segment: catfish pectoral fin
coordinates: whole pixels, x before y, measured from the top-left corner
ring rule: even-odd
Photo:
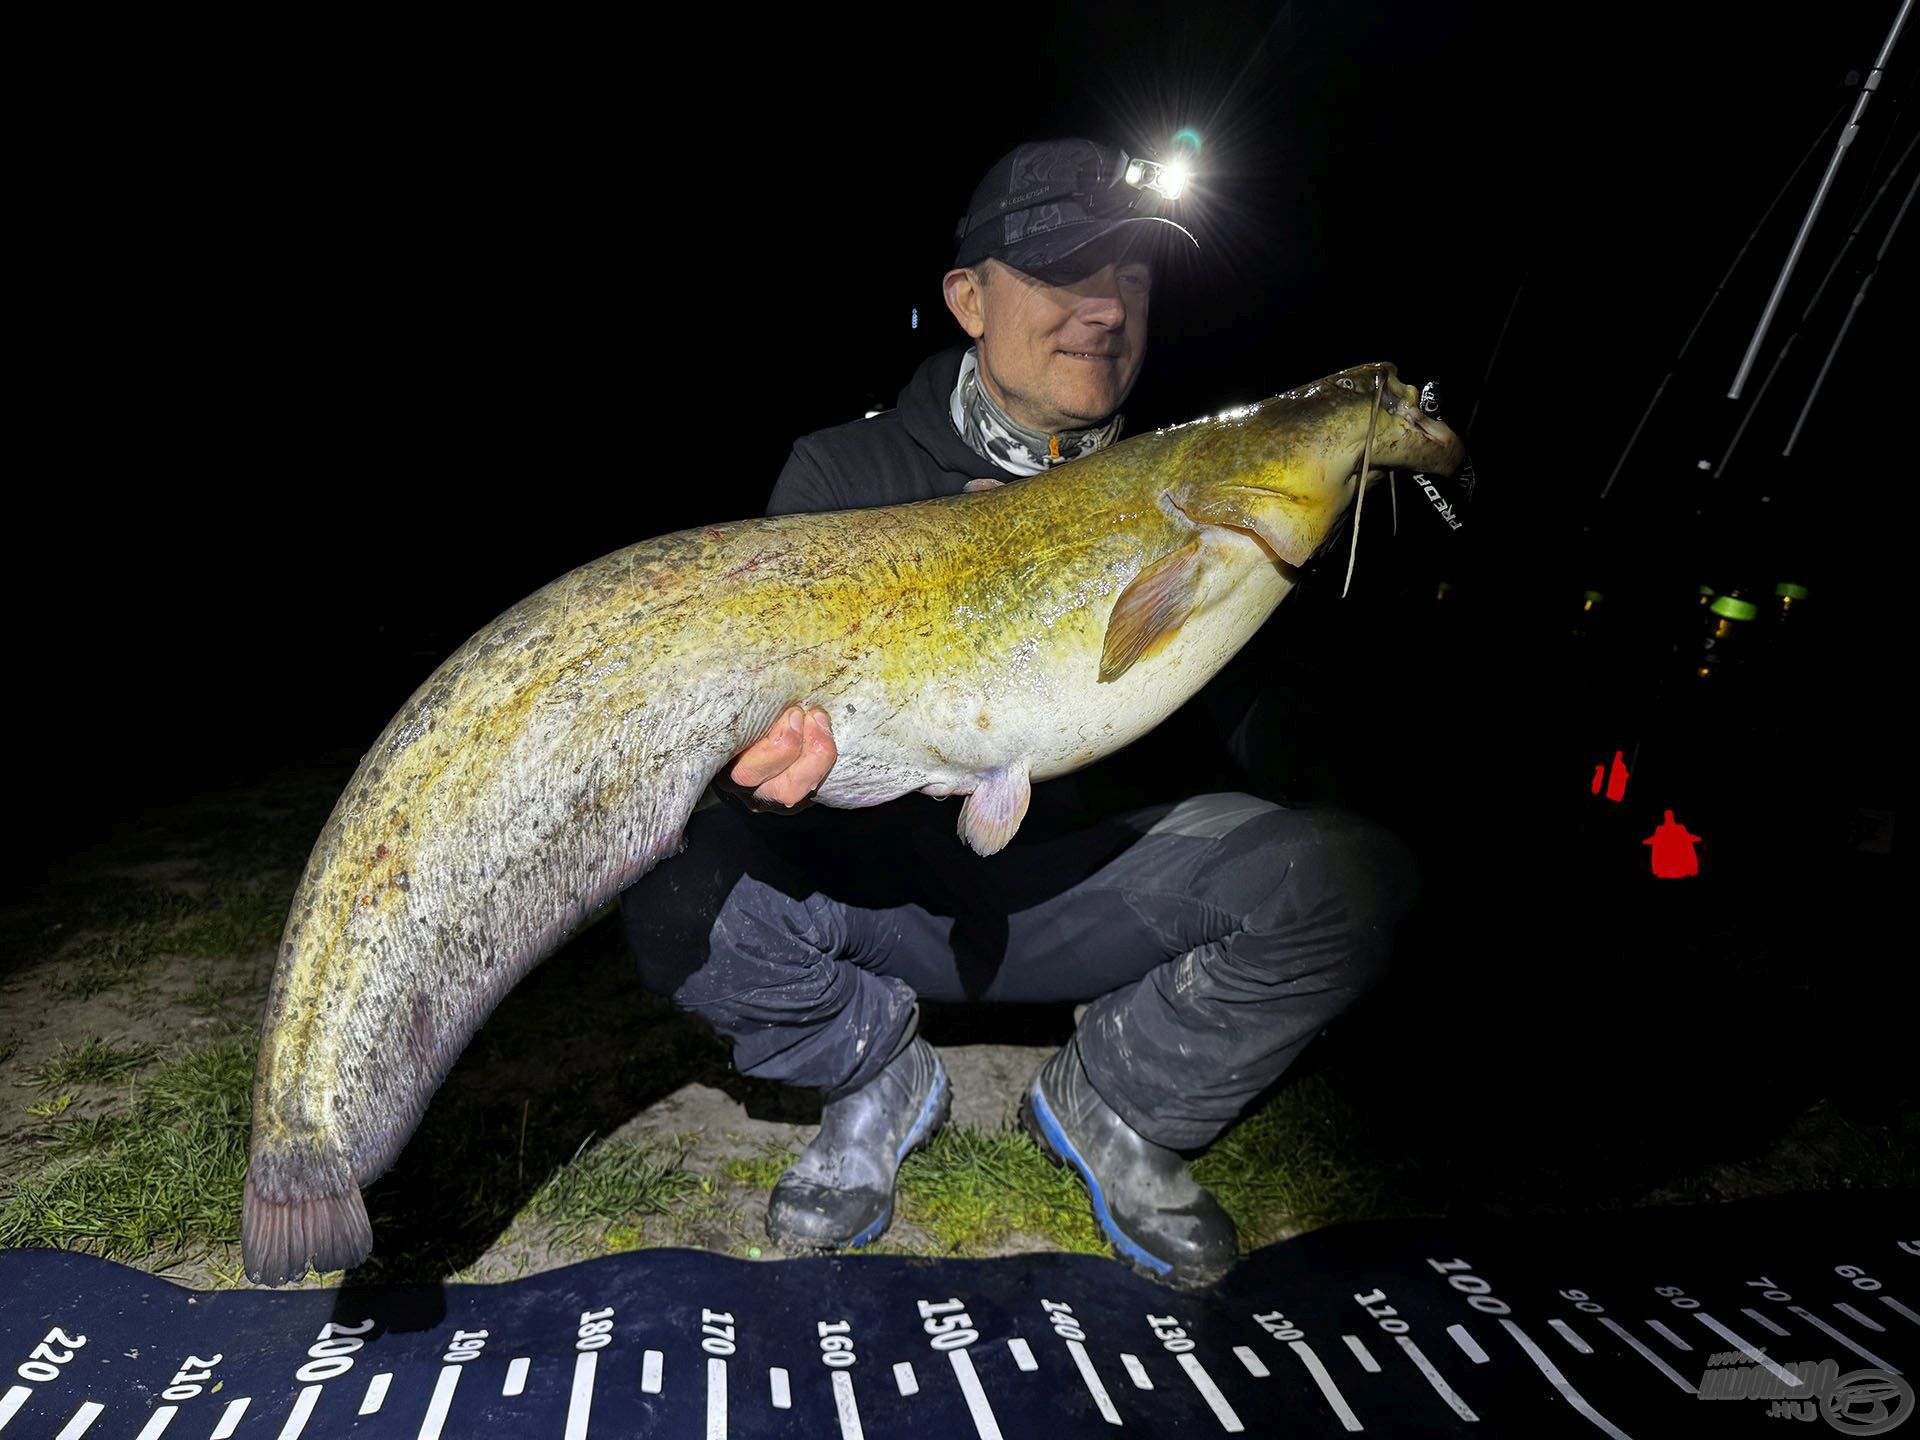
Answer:
[[[248,1278],[256,1283],[276,1286],[304,1277],[309,1267],[318,1272],[351,1269],[365,1261],[372,1251],[373,1238],[361,1191],[342,1165],[338,1188],[330,1193],[282,1200],[270,1198],[259,1190],[254,1173],[250,1173],[244,1189],[242,1224],[242,1258]]]
[[[1314,524],[1314,507],[1296,501],[1291,505],[1284,494],[1245,487],[1208,486],[1189,481],[1167,492],[1167,498],[1186,516],[1197,523],[1223,526],[1257,535],[1287,565],[1302,566],[1312,559],[1323,537]]]
[[[982,778],[978,787],[964,801],[957,825],[958,832],[970,847],[983,857],[995,854],[1011,841],[1023,820],[1031,799],[1029,768],[1026,760],[1016,760]]]
[[[1110,682],[1125,673],[1135,662],[1155,652],[1178,632],[1192,611],[1197,593],[1201,542],[1197,539],[1144,568],[1120,595],[1109,618],[1098,677],[1100,682]]]

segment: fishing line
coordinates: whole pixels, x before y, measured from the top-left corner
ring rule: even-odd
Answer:
[[[1495,365],[1530,274],[1530,266],[1528,272],[1523,272],[1490,355],[1473,405],[1466,424],[1461,433],[1463,447],[1469,439]]]
[[[1373,401],[1371,406],[1368,430],[1358,477],[1358,487],[1353,516],[1349,563],[1342,592],[1343,600],[1348,595],[1357,559],[1357,549],[1367,476],[1370,466],[1371,453],[1381,402],[1384,392],[1384,372],[1376,372]]]
[[[1833,361],[1859,310],[1870,283],[1891,244],[1892,238],[1911,207],[1916,191],[1920,191],[1920,177],[1915,177],[1900,210],[1893,219],[1872,267],[1863,279],[1845,319],[1815,379],[1781,455],[1790,457],[1801,430],[1813,406]]]
[[[1627,441],[1600,493],[1600,501],[1608,499],[1614,486],[1643,431],[1691,346],[1755,240],[1846,109],[1844,100],[1828,119],[1767,206],[1739,248],[1669,365]]]

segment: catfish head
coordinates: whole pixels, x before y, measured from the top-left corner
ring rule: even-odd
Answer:
[[[1465,446],[1445,423],[1421,410],[1417,388],[1400,381],[1392,364],[1369,364],[1348,369],[1242,410],[1216,417],[1183,458],[1186,478],[1169,488],[1166,499],[1195,523],[1227,526],[1258,537],[1275,557],[1289,567],[1302,566],[1328,543],[1364,491],[1387,469],[1405,469],[1452,477],[1466,464]]]

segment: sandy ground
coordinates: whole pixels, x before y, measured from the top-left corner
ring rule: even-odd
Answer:
[[[726,1180],[725,1163],[799,1149],[813,1136],[821,1102],[812,1094],[739,1079],[706,1028],[642,992],[612,922],[580,935],[510,996],[470,1047],[435,1101],[414,1145],[518,1147],[524,1193],[583,1146],[613,1138],[641,1140],[681,1153],[686,1170],[709,1181],[713,1194],[681,1215],[645,1219],[640,1243],[699,1246],[737,1255],[780,1256],[763,1231],[765,1191]],[[38,900],[6,911],[7,961],[0,980],[0,1076],[0,1191],[23,1170],[52,1125],[114,1110],[127,1095],[130,1082],[60,1087],[73,1100],[56,1118],[29,1112],[52,1097],[27,1079],[54,1056],[91,1038],[158,1047],[160,1059],[192,1046],[256,1030],[273,964],[270,938],[227,958],[160,950],[96,995],[65,994],[84,946],[102,933],[107,897],[143,888],[197,900],[238,883],[290,895],[298,864],[344,776],[322,768],[207,797],[119,828],[111,840],[62,865]],[[979,1015],[928,1008],[922,1031],[940,1047],[954,1083],[953,1122],[986,1131],[1010,1124],[1023,1085],[1071,1027],[1065,1009]],[[556,1244],[541,1224],[523,1218],[496,1233],[458,1235],[447,1248],[448,1272],[473,1281],[508,1278],[580,1259],[581,1247]],[[232,1279],[233,1255],[223,1250],[208,1256],[148,1261],[182,1283],[204,1285]],[[884,1239],[885,1246],[924,1251],[930,1239],[902,1220]],[[1034,1249],[1034,1237],[1013,1236],[998,1252]]]

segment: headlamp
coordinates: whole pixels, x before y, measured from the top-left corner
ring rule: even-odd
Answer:
[[[1045,268],[1120,225],[1141,219],[1163,223],[1193,237],[1166,213],[1171,203],[1190,189],[1200,144],[1196,132],[1184,131],[1174,137],[1164,161],[1131,155],[1121,148],[1083,139],[1031,142],[1016,147],[989,171],[970,199],[970,210],[955,227],[956,265],[964,266],[995,255],[1018,268]]]
[[[1191,130],[1183,130],[1173,141],[1174,158],[1164,162],[1133,156],[1120,149],[1101,149],[1096,159],[1049,183],[1018,191],[964,217],[956,228],[956,239],[961,239],[982,225],[1014,212],[1070,200],[1078,204],[1089,218],[1116,218],[1131,215],[1152,216],[1158,213],[1160,202],[1178,199],[1192,179],[1192,162],[1198,151],[1198,136]]]
[[[1154,191],[1168,200],[1177,200],[1191,177],[1191,168],[1183,158],[1164,163],[1133,157],[1126,157],[1122,154],[1125,162],[1123,173],[1125,183],[1137,189]]]

